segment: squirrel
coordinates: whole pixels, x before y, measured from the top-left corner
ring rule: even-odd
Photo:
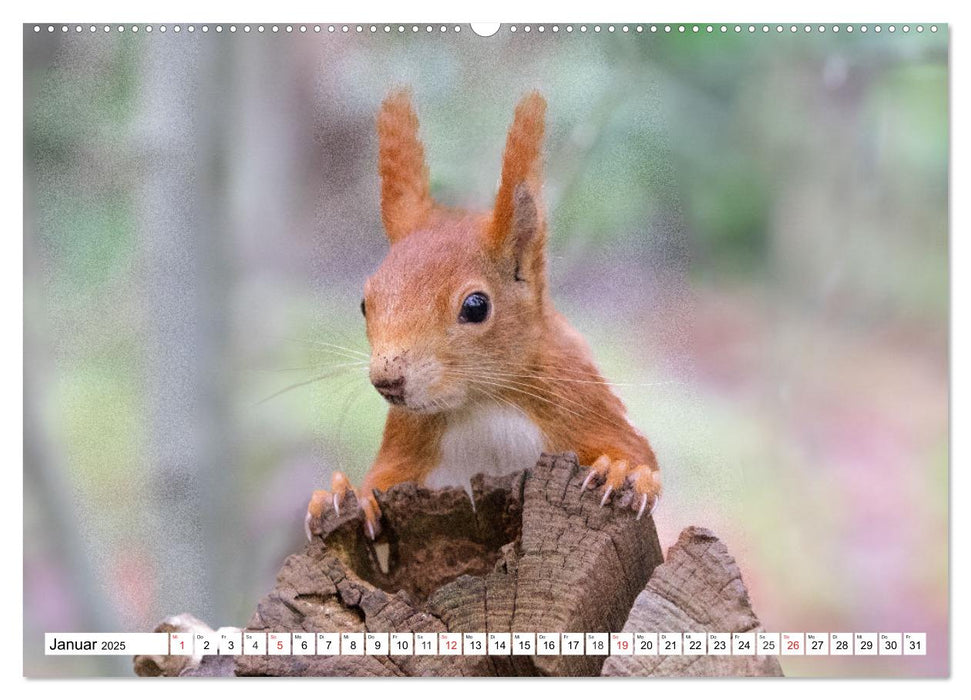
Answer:
[[[598,371],[585,340],[554,307],[548,290],[546,249],[547,225],[541,201],[541,160],[546,104],[539,92],[528,93],[518,104],[506,142],[498,191],[491,213],[446,209],[432,199],[417,117],[407,91],[396,91],[383,101],[377,121],[382,223],[391,248],[375,273],[366,281],[361,306],[370,348],[369,375],[371,383],[390,405],[379,451],[356,496],[364,512],[367,535],[373,540],[379,536],[381,512],[373,493],[410,480],[428,487],[461,486],[471,494],[470,479],[475,473],[505,474],[534,464],[542,452],[573,451],[589,470],[581,489],[602,488],[601,507],[626,485],[634,491],[630,503],[638,518],[653,511],[662,490],[653,447],[626,418],[626,408]],[[305,522],[307,538],[319,532],[320,520],[328,506],[338,511],[352,486],[342,471],[333,473],[331,489],[313,492]]]

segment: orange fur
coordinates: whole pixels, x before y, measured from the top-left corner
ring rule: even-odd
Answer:
[[[513,123],[508,133],[504,155],[499,189],[495,201],[492,224],[489,235],[490,243],[497,249],[509,235],[514,214],[514,194],[516,186],[524,184],[538,196],[541,163],[540,154],[545,128],[544,120],[546,105],[545,101],[538,93],[534,92],[522,99],[515,111]]]
[[[379,171],[382,183],[381,206],[383,221],[388,238],[393,242],[409,234],[424,221],[431,209],[432,203],[429,191],[428,172],[425,164],[423,147],[418,138],[418,120],[406,91],[399,91],[390,95],[382,105],[377,124],[379,139]]]
[[[370,376],[375,386],[403,386],[390,409],[379,454],[364,482],[361,497],[369,513],[377,512],[371,489],[385,489],[404,481],[424,482],[443,463],[443,441],[456,422],[487,410],[504,409],[524,425],[538,428],[545,451],[576,451],[582,465],[597,463],[608,488],[604,500],[631,475],[635,491],[653,499],[657,496],[656,459],[649,442],[627,421],[625,407],[599,373],[584,340],[553,307],[547,289],[545,266],[546,223],[539,201],[541,151],[545,102],[536,92],[520,101],[506,144],[500,186],[493,212],[456,212],[435,206],[429,194],[422,146],[417,137],[417,119],[404,92],[386,99],[378,122],[381,145],[382,211],[391,247],[385,259],[365,285],[366,327],[371,349]],[[480,324],[459,321],[463,300],[474,291],[486,295],[491,303],[491,314]],[[510,469],[525,468],[531,464],[513,464]]]

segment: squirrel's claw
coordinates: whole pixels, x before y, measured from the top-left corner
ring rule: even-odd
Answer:
[[[373,541],[377,539],[381,532],[380,520],[381,516],[381,512],[377,502],[373,495],[369,493],[366,495],[358,495],[358,501],[361,506],[364,513],[365,521],[365,529],[370,539]]]
[[[581,494],[589,488],[593,488],[605,479],[610,467],[611,461],[609,457],[604,454],[597,458],[590,467],[588,473],[581,486]]]
[[[312,541],[313,533],[311,528],[311,524],[313,517],[308,507],[308,511],[305,516],[304,525],[304,531],[308,541]]]
[[[627,478],[635,494],[640,496],[640,499],[634,499],[630,506],[637,511],[637,520],[642,517],[649,503],[648,517],[653,514],[659,502],[661,493],[660,473],[657,469],[643,463],[631,471]]]
[[[595,470],[591,468],[583,482],[581,486],[581,493],[587,489],[590,483],[598,474]]]
[[[331,490],[320,490],[314,491],[308,505],[304,523],[305,533],[309,541],[315,534],[319,534],[323,531],[320,526],[326,509],[328,505],[332,506],[336,515],[340,516],[340,507],[348,492],[353,491],[349,479],[340,471],[333,473],[331,484]]]
[[[604,453],[591,464],[590,471],[583,483],[580,491],[585,491],[594,480],[598,483],[604,483],[604,492],[600,504],[601,508],[607,504],[612,494],[623,486],[628,470],[628,462],[622,459],[614,460]]]
[[[340,506],[349,491],[354,491],[349,480],[343,472],[337,471],[333,473],[331,483],[332,501],[335,512],[339,517],[340,514]]]
[[[600,507],[603,507],[607,502],[613,490],[612,486],[606,486],[603,496],[600,503]]]
[[[323,531],[320,527],[322,519],[331,495],[329,491],[323,490],[315,490],[312,495],[309,503],[307,509],[304,522],[304,530],[308,540],[311,540],[315,534],[319,534]]]

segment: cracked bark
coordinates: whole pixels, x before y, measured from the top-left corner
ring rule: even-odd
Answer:
[[[544,455],[533,469],[502,477],[477,476],[472,480],[476,512],[461,489],[428,490],[408,483],[377,495],[383,512],[383,534],[377,548],[364,536],[362,517],[352,497],[338,516],[329,511],[324,522],[324,534],[311,541],[304,552],[289,556],[278,574],[276,588],[260,601],[245,630],[329,632],[605,632],[627,630],[745,631],[759,627],[733,560],[711,533],[693,527],[685,531],[664,565],[653,521],[617,504],[601,509],[597,493],[579,491],[585,473],[572,454]],[[206,656],[199,665],[167,670],[165,658],[136,657],[136,667],[158,675],[496,676],[525,675],[579,676],[612,675],[665,675],[682,671],[689,675],[778,674],[778,662],[736,667],[719,662],[680,664],[675,657],[661,657],[652,664],[641,657],[610,658],[603,656],[482,656],[238,656],[232,666]],[[692,576],[693,566],[705,576]]]

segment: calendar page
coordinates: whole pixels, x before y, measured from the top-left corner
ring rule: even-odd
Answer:
[[[945,677],[949,675],[949,29],[946,23],[628,23],[24,23],[24,562],[23,674],[28,677],[163,676]]]

